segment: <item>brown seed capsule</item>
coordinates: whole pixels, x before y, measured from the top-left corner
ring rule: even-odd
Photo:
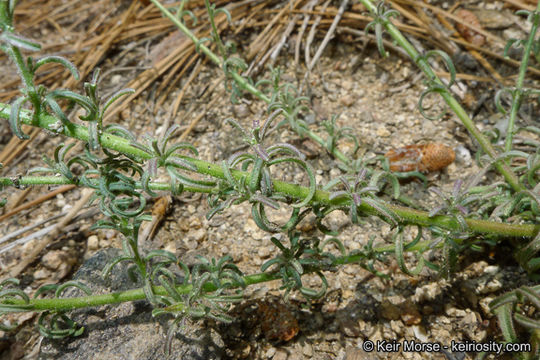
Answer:
[[[456,28],[457,30],[465,40],[474,45],[479,46],[483,46],[486,40],[484,36],[473,30],[469,27],[465,25],[460,23],[456,23]],[[482,28],[480,22],[476,15],[472,12],[468,10],[464,9],[460,9],[455,12],[455,15],[461,19],[466,23],[474,26],[478,28]]]
[[[388,151],[385,156],[389,161],[391,171],[400,172],[418,171],[423,172],[429,172],[441,170],[453,162],[455,158],[455,153],[452,148],[442,144],[434,143],[427,143],[429,144],[410,145]]]

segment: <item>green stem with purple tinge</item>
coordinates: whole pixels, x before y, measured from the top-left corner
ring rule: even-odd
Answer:
[[[466,219],[470,231],[479,234],[486,234],[507,237],[522,237],[531,238],[539,231],[540,225],[527,224],[517,225],[474,219]],[[387,208],[395,213],[401,224],[415,224],[425,226],[438,226],[447,230],[460,231],[460,226],[454,218],[447,216],[439,216],[429,217],[429,213],[391,204],[386,204]],[[132,146],[127,139],[110,134],[101,134],[99,143],[105,148],[144,159],[149,159],[150,155],[144,151]],[[0,179],[0,186],[50,185],[72,184],[71,180],[61,177],[41,177],[23,176],[15,178],[5,177]],[[274,190],[287,195],[294,199],[303,200],[309,193],[309,188],[281,181],[274,180]],[[220,179],[226,179],[221,166],[198,159],[186,158],[197,168],[196,172]],[[42,114],[32,121],[32,113],[27,110],[21,110],[21,119],[23,123],[47,129],[49,125],[57,122],[56,118],[47,114]],[[344,199],[329,201],[330,192],[317,190],[313,198],[312,203],[341,206],[345,209],[350,206],[349,199]],[[88,131],[86,127],[76,124],[72,126],[63,128],[60,134],[88,142]],[[358,209],[362,213],[376,216],[380,215],[375,209],[364,202]],[[236,170],[232,170],[232,175],[238,180],[246,176],[249,183],[249,173]],[[5,106],[0,111],[0,118],[8,118],[10,110],[9,105],[0,104],[0,107]],[[151,186],[157,190],[170,190],[169,184],[155,183]],[[197,192],[208,192],[195,188],[186,188],[186,190]]]

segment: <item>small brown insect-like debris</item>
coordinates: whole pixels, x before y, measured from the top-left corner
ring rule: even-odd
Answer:
[[[485,37],[467,26],[460,23],[456,23],[456,28],[463,38],[470,43],[477,46],[482,46],[485,42]],[[472,12],[468,10],[464,9],[460,9],[454,14],[461,19],[466,23],[474,26],[478,28],[482,28],[480,22],[476,15]]]
[[[139,237],[139,241],[142,243],[148,239],[150,239],[154,236],[159,225],[169,210],[172,199],[170,196],[164,196],[157,199],[152,209],[152,221],[143,225],[141,234]]]
[[[455,158],[455,153],[452,148],[442,144],[432,143],[427,144],[411,145],[388,151],[384,156],[389,160],[390,166],[390,170],[396,172],[407,172],[412,171],[429,172],[441,170],[452,163]]]
[[[258,311],[257,311],[261,325],[261,329],[267,340],[276,341],[288,341],[294,338],[298,334],[299,326],[296,318],[286,305],[276,300],[266,300],[258,302]]]

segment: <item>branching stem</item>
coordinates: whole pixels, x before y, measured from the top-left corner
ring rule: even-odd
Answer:
[[[230,70],[230,74],[232,78],[239,86],[258,98],[268,104],[271,102],[271,99],[251,84],[240,74],[239,74],[234,70]],[[153,4],[183,32],[187,36],[196,44],[198,44],[199,40],[196,35],[192,32],[179,20],[157,0],[150,0]],[[199,48],[215,65],[222,66],[221,58],[206,46],[200,43]],[[333,149],[332,154],[347,166],[350,162],[349,157],[337,149]],[[325,147],[325,141],[319,136],[310,130],[305,128],[305,134],[314,141]]]
[[[530,238],[536,235],[540,226],[531,224],[515,225],[482,220],[466,219],[469,228],[473,233],[494,235],[502,237],[523,237]],[[427,226],[435,225],[450,230],[460,230],[459,225],[454,218],[447,216],[441,216],[429,217],[427,212],[412,209],[387,203],[387,207],[397,215],[403,223]],[[149,154],[131,145],[128,140],[111,134],[102,134],[100,138],[100,144],[105,148],[144,159],[149,159]],[[63,177],[48,176],[40,177],[23,176],[18,178],[0,178],[0,185],[8,186],[27,185],[57,185],[74,183]],[[276,180],[274,186],[275,191],[285,194],[295,199],[304,199],[309,193],[309,188]],[[221,179],[226,179],[221,166],[201,160],[192,158],[188,160],[195,165],[198,173]],[[312,203],[343,206],[344,209],[350,206],[349,200],[345,199],[330,201],[328,191],[317,190],[313,198]],[[74,123],[70,128],[64,128],[60,134],[88,142],[88,131],[86,127]],[[37,119],[35,125],[47,129],[48,125],[57,121],[53,116],[42,114]],[[365,202],[358,209],[363,213],[373,215],[380,214]],[[23,110],[21,114],[22,123],[32,125],[32,112]],[[9,104],[0,104],[0,118],[8,118],[10,110]],[[246,176],[249,183],[249,173],[232,169],[231,173],[235,179],[239,180]],[[154,183],[151,188],[155,190],[170,190],[169,184]],[[200,190],[193,188],[186,188],[186,190],[200,192]]]
[[[431,79],[443,89],[439,93],[444,100],[453,111],[470,133],[477,141],[485,153],[486,153],[492,158],[496,158],[497,154],[489,140],[481,133],[467,113],[460,104],[453,96],[441,80],[438,78],[425,58],[421,56],[415,48],[391,22],[389,19],[382,18],[381,20],[383,25],[389,34],[407,53],[410,57],[424,73],[428,79]],[[501,160],[496,162],[494,165],[497,170],[506,180],[516,192],[524,190],[513,170]],[[377,8],[372,4],[370,0],[360,0],[365,7],[373,14],[377,14]]]

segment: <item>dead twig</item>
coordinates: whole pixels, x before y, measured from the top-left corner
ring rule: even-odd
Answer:
[[[300,54],[300,49],[302,41],[301,41],[309,23],[310,17],[310,13],[305,13],[303,22],[297,36],[297,40],[295,46],[295,61],[294,59],[295,69],[298,70]],[[318,0],[312,0],[301,9],[304,11],[311,11],[314,7],[314,6],[318,4]]]
[[[188,127],[182,134],[179,138],[179,141],[183,141],[198,123],[206,114],[210,108],[214,106],[215,104],[219,99],[220,98],[216,96],[207,104],[202,112],[196,117],[193,120]],[[214,82],[213,87],[214,88],[223,80],[219,79],[218,80]]]
[[[316,33],[317,28],[322,19],[322,15],[318,15],[315,19],[314,23],[310,29],[310,31],[306,40],[306,43],[304,51],[305,63],[307,67],[311,62],[311,56],[310,54],[311,46],[314,40]],[[330,0],[327,0],[323,5],[321,11],[323,14],[326,10],[326,9],[330,3]],[[306,75],[310,72],[308,71]]]
[[[50,242],[60,234],[66,225],[70,223],[75,216],[79,213],[83,206],[87,203],[94,191],[89,189],[84,189],[80,200],[72,207],[68,213],[55,227],[47,236],[37,243],[30,254],[13,268],[9,273],[9,277],[16,277],[22,273],[26,268],[30,264],[35,260],[42,250],[46,248]]]
[[[0,217],[0,222],[18,213],[23,210],[30,208],[39,204],[54,197],[58,194],[63,193],[75,188],[77,185],[66,185],[57,189],[39,197],[39,198],[29,202],[17,207],[11,211],[1,216]]]
[[[324,50],[328,44],[328,43],[333,36],[337,26],[339,23],[348,4],[348,0],[343,0],[337,13],[331,25],[319,47],[316,52],[312,60],[308,66],[308,72],[311,72],[314,66],[318,61]]]
[[[147,241],[152,239],[159,225],[162,221],[170,209],[170,205],[172,201],[171,195],[159,197],[155,202],[152,208],[152,220],[148,223],[144,223],[139,238],[139,247]]]

